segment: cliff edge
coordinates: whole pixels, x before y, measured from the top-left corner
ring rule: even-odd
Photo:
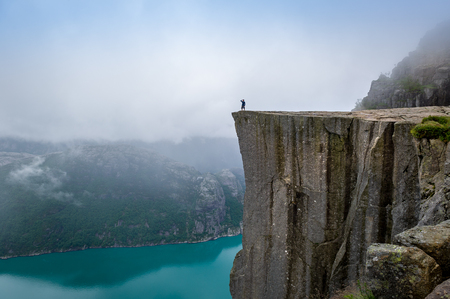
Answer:
[[[230,276],[230,289],[233,298],[306,298],[318,294],[330,294],[356,280],[363,274],[366,250],[371,243],[390,243],[393,236],[417,225],[435,224],[450,218],[447,196],[450,191],[446,188],[450,162],[450,148],[439,140],[415,140],[410,133],[411,128],[429,115],[450,115],[450,107],[430,107],[406,108],[349,112],[263,112],[241,111],[233,114],[245,171],[246,189],[244,207],[243,248],[236,256]]]

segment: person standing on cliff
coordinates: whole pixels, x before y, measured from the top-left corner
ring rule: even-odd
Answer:
[[[245,110],[245,104],[246,104],[244,99],[241,100],[242,105],[241,106],[241,110]]]

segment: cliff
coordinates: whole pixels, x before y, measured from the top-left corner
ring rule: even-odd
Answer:
[[[246,184],[244,207],[243,248],[236,256],[230,276],[230,288],[233,298],[307,298],[314,295],[329,294],[358,279],[364,271],[366,249],[372,243],[390,243],[393,236],[419,224],[435,224],[450,218],[447,196],[449,192],[448,183],[450,148],[439,140],[415,140],[410,133],[411,128],[425,117],[431,115],[450,115],[450,107],[422,107],[351,112],[260,112],[242,111],[233,114],[243,160]]]
[[[450,20],[439,24],[433,29],[426,33],[420,41],[416,50],[409,53],[409,55],[396,65],[389,76],[383,74],[376,80],[372,81],[371,87],[367,95],[361,102],[357,103],[355,110],[392,108],[450,105]]]

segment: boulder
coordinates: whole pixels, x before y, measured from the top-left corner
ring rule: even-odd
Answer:
[[[419,226],[412,228],[394,236],[393,243],[399,245],[419,248],[436,260],[436,261],[440,266],[443,272],[444,277],[450,275],[450,219],[434,226]]]
[[[440,267],[433,258],[420,249],[415,247],[408,247],[386,244],[375,243],[368,248],[366,256],[366,278],[367,286],[373,293],[376,298],[381,299],[393,298],[422,299],[426,297],[437,285],[441,280],[442,275]]]
[[[442,283],[435,288],[432,293],[431,293],[424,299],[450,299],[450,279],[448,280],[447,280]]]

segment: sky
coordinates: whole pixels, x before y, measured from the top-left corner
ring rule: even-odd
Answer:
[[[450,0],[391,0],[367,1],[283,0],[273,1],[257,0],[179,0],[150,1],[126,0],[0,0],[0,137],[11,136],[37,140],[64,141],[75,139],[98,139],[111,140],[138,139],[146,141],[168,140],[179,141],[193,136],[216,137],[236,137],[231,113],[240,109],[240,99],[246,99],[247,110],[269,111],[351,111],[357,100],[366,96],[371,84],[382,73],[389,73],[395,65],[415,49],[422,36],[440,22],[450,19]]]

